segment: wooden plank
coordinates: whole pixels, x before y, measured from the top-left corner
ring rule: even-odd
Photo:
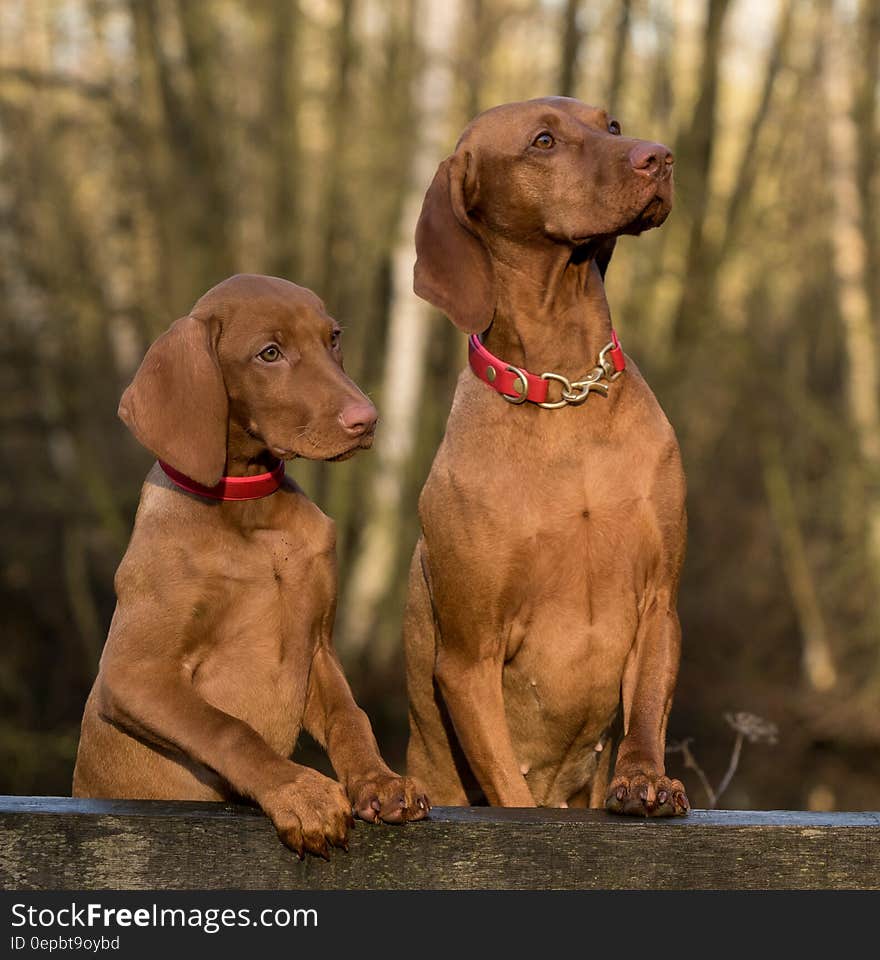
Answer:
[[[353,833],[350,854],[334,851],[330,864],[311,857],[301,862],[280,844],[268,819],[252,808],[219,804],[145,801],[94,801],[64,798],[0,797],[0,884],[5,889],[753,889],[880,889],[880,813],[694,811],[686,819],[646,821],[613,817],[600,811],[437,808],[426,822],[399,827],[359,824]]]

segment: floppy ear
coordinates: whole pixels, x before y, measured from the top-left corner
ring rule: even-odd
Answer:
[[[598,247],[595,255],[595,259],[601,275],[604,281],[605,274],[616,244],[616,237],[611,237],[602,241]]]
[[[425,196],[415,236],[417,258],[414,271],[414,290],[416,294],[440,309],[461,329],[469,333],[479,333],[490,327],[495,309],[495,295],[493,273],[489,255],[482,241],[475,232],[468,215],[468,173],[473,180],[473,157],[468,151],[459,151],[441,163]]]
[[[228,398],[206,322],[193,316],[187,316],[178,320],[152,344],[133,380],[122,396],[118,411],[120,417],[140,443],[161,459],[201,485],[213,486],[219,482],[225,468],[228,412]]]

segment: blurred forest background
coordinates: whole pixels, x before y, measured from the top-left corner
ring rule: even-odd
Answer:
[[[690,542],[680,602],[685,654],[669,740],[687,743],[713,785],[723,777],[735,738],[748,740],[722,806],[876,809],[880,782],[880,183],[877,176],[880,7],[874,0],[443,0],[0,0],[0,385],[2,389],[0,593],[0,792],[68,794],[79,720],[114,606],[112,582],[150,460],[116,418],[116,402],[150,342],[211,285],[238,270],[279,274],[316,289],[345,327],[346,368],[376,399],[383,417],[376,449],[345,464],[292,463],[291,472],[338,523],[341,587],[337,642],[357,696],[371,714],[389,760],[401,764],[407,729],[400,632],[408,560],[417,535],[416,500],[443,429],[455,379],[465,360],[465,337],[411,294],[414,221],[432,173],[470,117],[495,103],[558,93],[607,106],[628,134],[666,142],[676,152],[677,207],[662,230],[620,242],[607,278],[615,325],[678,430],[689,482]],[[681,750],[670,755],[670,769],[686,776],[696,806],[708,800]],[[724,719],[735,710],[753,712],[778,728],[775,745],[765,730]]]

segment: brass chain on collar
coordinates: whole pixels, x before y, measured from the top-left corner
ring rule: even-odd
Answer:
[[[579,380],[571,381],[563,375],[547,371],[540,376],[543,380],[558,382],[562,387],[561,399],[557,401],[548,401],[537,403],[541,407],[547,409],[558,409],[568,405],[576,406],[584,403],[592,390],[599,390],[607,397],[610,384],[619,378],[624,371],[617,371],[608,355],[615,345],[611,340],[599,353],[597,365]],[[518,402],[515,398],[512,402]]]

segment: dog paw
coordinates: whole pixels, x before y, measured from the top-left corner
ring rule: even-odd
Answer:
[[[668,778],[664,776],[650,776],[640,772],[630,776],[623,775],[613,778],[607,793],[605,804],[607,810],[614,813],[634,816],[657,817],[685,816],[690,807],[683,784],[678,780]]]
[[[347,850],[348,831],[354,824],[350,801],[339,783],[309,768],[302,768],[291,781],[278,784],[260,798],[260,805],[272,821],[282,842],[302,859],[307,852],[328,860],[331,845]]]
[[[430,801],[418,783],[410,777],[403,777],[390,773],[372,775],[353,781],[349,787],[349,797],[355,813],[360,819],[374,823],[382,822],[395,824],[424,819],[431,809]]]

